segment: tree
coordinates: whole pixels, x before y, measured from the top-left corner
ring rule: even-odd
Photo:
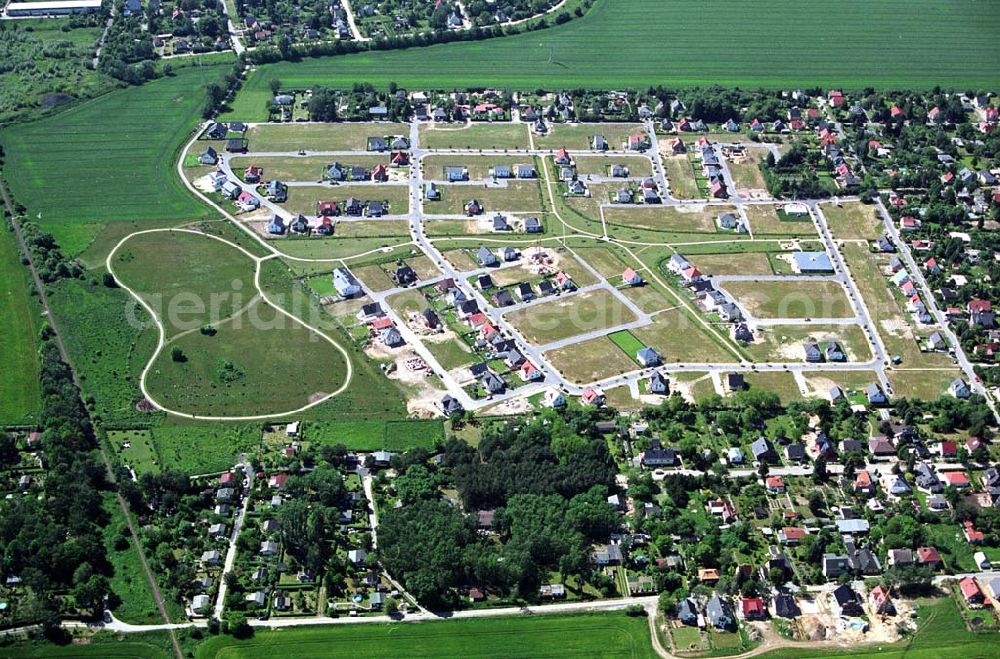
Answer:
[[[73,587],[72,594],[74,603],[78,609],[94,617],[99,617],[103,612],[103,603],[110,590],[109,582],[105,576],[97,574],[92,574],[84,581]]]
[[[396,615],[399,611],[399,602],[394,598],[390,597],[386,599],[384,607],[387,615],[392,616]]]
[[[183,363],[187,361],[187,357],[181,348],[177,346],[174,346],[171,351],[171,357],[173,362],[179,363]]]
[[[272,78],[269,82],[269,86],[272,96],[277,95],[281,88],[281,83],[280,79],[276,78]]]

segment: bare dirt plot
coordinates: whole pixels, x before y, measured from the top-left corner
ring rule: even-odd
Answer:
[[[408,222],[404,220],[348,220],[340,219],[334,225],[334,235],[343,238],[362,237],[366,238],[383,237],[406,237],[410,235]]]
[[[367,287],[373,291],[378,292],[394,288],[396,285],[381,267],[376,264],[362,266],[351,268],[351,272]]]
[[[527,340],[537,345],[541,345],[578,335],[610,328],[634,321],[636,317],[624,304],[609,291],[601,289],[584,293],[566,296],[555,300],[515,311],[504,317],[518,329]]]
[[[887,376],[892,384],[895,396],[928,400],[934,400],[943,395],[947,395],[947,389],[951,382],[957,378],[966,379],[964,373],[959,369],[941,368],[943,369],[913,370],[887,370]]]
[[[822,204],[819,208],[826,220],[831,234],[835,239],[848,240],[874,240],[884,233],[884,225],[875,207],[857,202],[844,202],[840,204]]]
[[[464,207],[470,200],[475,199],[482,205],[487,221],[490,213],[497,212],[524,213],[539,213],[545,210],[546,206],[541,197],[541,189],[537,180],[529,181],[510,181],[505,187],[488,187],[476,185],[451,185],[443,184],[439,186],[442,199],[432,205],[424,204],[425,213],[439,215],[464,215]]]
[[[575,158],[575,162],[577,174],[582,177],[591,175],[598,176],[610,176],[609,171],[612,165],[620,165],[627,168],[629,177],[646,177],[652,175],[652,163],[649,158],[641,156],[624,156],[615,154],[602,156],[580,156]]]
[[[725,282],[720,286],[730,293],[754,316],[760,318],[849,318],[855,315],[852,309],[843,286],[838,282],[830,281],[806,281],[801,282],[791,281],[745,281]]]
[[[389,155],[363,155],[343,157],[299,156],[274,156],[273,157],[253,156],[234,157],[230,159],[230,164],[234,172],[240,176],[249,165],[263,168],[263,180],[280,180],[284,182],[302,182],[323,181],[328,168],[334,160],[346,166],[358,166],[370,169],[379,164],[389,165]]]
[[[593,135],[603,135],[611,150],[625,150],[628,137],[634,133],[646,134],[645,126],[638,124],[630,124],[622,123],[606,124],[557,124],[553,126],[548,134],[544,136],[534,136],[534,141],[536,148],[543,149],[547,148],[554,149],[564,148],[568,150],[590,150],[592,146]]]
[[[251,152],[268,152],[305,150],[310,151],[366,150],[368,137],[384,137],[392,135],[409,136],[409,126],[405,124],[379,123],[328,123],[324,124],[265,124],[252,126],[247,133]]]
[[[868,362],[872,357],[871,348],[862,329],[856,325],[830,326],[795,325],[781,325],[761,328],[755,334],[755,341],[747,346],[744,350],[755,362],[800,362],[804,360],[803,342],[808,341],[837,341],[844,351],[848,362]]]
[[[450,167],[462,167],[468,169],[468,180],[487,179],[491,177],[490,171],[494,166],[501,165],[512,167],[517,164],[529,164],[534,165],[533,158],[528,155],[513,154],[509,155],[494,155],[457,154],[449,155],[430,155],[421,160],[424,180],[446,181],[445,168]]]
[[[783,219],[779,212],[779,207],[774,205],[766,205],[752,204],[744,207],[747,215],[751,230],[755,236],[773,235],[786,237],[816,238],[818,233],[810,217],[799,219]]]
[[[397,215],[406,215],[409,211],[409,191],[408,186],[386,184],[382,185],[349,185],[333,186],[323,185],[290,187],[288,191],[288,200],[280,205],[290,212],[315,217],[317,210],[317,203],[321,201],[334,201],[341,202],[351,197],[367,201],[384,201],[389,203],[388,214]]]
[[[690,256],[689,260],[697,266],[702,272],[714,275],[772,275],[772,269],[767,254],[760,252],[751,252],[739,254],[709,254]]]
[[[803,397],[792,373],[788,372],[772,372],[767,373],[747,373],[744,378],[751,387],[776,393],[784,404],[796,400],[802,400]]]
[[[730,351],[725,349],[718,339],[711,335],[705,327],[691,316],[689,312],[679,308],[656,315],[650,325],[632,330],[633,334],[648,346],[657,350],[664,362],[733,362],[738,360]]]
[[[636,370],[636,364],[605,336],[578,343],[544,353],[545,359],[565,377],[576,384],[584,384]]]
[[[697,199],[703,197],[698,188],[694,172],[691,163],[685,155],[667,156],[661,158],[670,189],[671,195],[679,199]]]
[[[523,150],[529,147],[528,125],[518,123],[474,123],[463,126],[420,126],[420,146],[425,149],[519,149]]]

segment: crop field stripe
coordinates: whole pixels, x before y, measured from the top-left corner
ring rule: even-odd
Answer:
[[[40,410],[41,396],[38,379],[40,368],[37,343],[39,320],[36,306],[29,294],[29,282],[26,269],[20,264],[20,254],[13,233],[4,226],[4,235],[0,237],[0,328],[4,339],[0,345],[0,372],[3,376],[0,380],[0,423],[18,423],[29,421]]]
[[[262,108],[269,97],[268,82],[277,77],[288,87],[308,88],[318,84],[346,88],[363,81],[385,87],[391,80],[408,89],[447,87],[549,88],[645,88],[654,84],[789,87],[799,86],[890,87],[995,87],[1000,79],[1000,38],[1000,3],[967,0],[939,3],[886,0],[876,3],[860,0],[801,4],[792,0],[767,0],[755,3],[719,0],[708,13],[700,0],[653,2],[646,0],[598,0],[586,16],[561,26],[511,37],[392,51],[382,51],[259,66],[240,95],[253,96]],[[940,49],[941,43],[962,43],[962,48]]]

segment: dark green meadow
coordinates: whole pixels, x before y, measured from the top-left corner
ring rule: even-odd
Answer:
[[[392,51],[374,51],[332,58],[307,59],[258,67],[235,102],[233,116],[253,120],[265,115],[269,81],[277,77],[288,89],[324,85],[344,88],[361,81],[385,87],[391,80],[409,89],[495,86],[529,90],[537,88],[643,88],[653,85],[685,86],[713,84],[750,87],[930,88],[937,85],[962,89],[995,86],[1000,79],[996,64],[1000,59],[1000,4],[978,0],[939,2],[896,0],[849,0],[803,3],[792,0],[723,0],[707,5],[699,0],[598,0],[586,16],[563,25],[511,37]]]

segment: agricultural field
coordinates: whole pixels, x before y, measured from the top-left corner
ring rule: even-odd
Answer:
[[[453,127],[421,126],[419,136],[421,145],[426,149],[484,149],[488,150],[527,149],[529,145],[528,125],[517,123],[473,123],[462,127]]]
[[[330,625],[257,632],[252,639],[238,641],[229,636],[217,636],[197,647],[195,659],[267,657],[287,653],[306,659],[317,657],[431,656],[445,658],[496,657],[500,647],[504,657],[570,656],[651,658],[656,656],[651,646],[646,617],[628,617],[619,612],[571,616],[549,615],[460,620],[401,625],[396,624]]]
[[[662,84],[668,86],[711,84],[726,86],[793,88],[800,86],[855,88],[997,87],[998,73],[992,63],[1000,59],[1000,48],[995,37],[1000,25],[1000,11],[972,0],[922,6],[918,12],[906,0],[889,0],[878,3],[850,0],[829,6],[829,19],[818,22],[806,20],[793,0],[773,0],[763,12],[759,6],[728,0],[706,16],[701,3],[694,0],[650,4],[644,0],[599,0],[584,18],[545,30],[500,39],[347,55],[335,58],[320,58],[257,67],[241,93],[260,97],[271,79],[280,78],[285,86],[304,88],[323,85],[346,89],[361,79],[384,88],[391,80],[408,89],[433,88],[444,78],[455,88],[486,86],[526,90],[567,88],[614,89]],[[926,44],[962,42],[962,50],[944,54]],[[830,34],[853,35],[850,49]],[[885,46],[885,34],[901,35],[888,50]],[[727,34],[723,48],[718,44],[718,34]]]
[[[835,239],[844,240],[862,240],[871,241],[876,239],[885,232],[882,220],[875,207],[857,202],[843,202],[839,204],[822,204],[818,207],[826,220],[830,232]]]
[[[264,124],[251,126],[246,135],[252,152],[325,151],[366,151],[368,137],[409,136],[409,126],[405,124],[379,123],[331,123],[302,125],[290,124]]]
[[[512,312],[506,316],[506,320],[516,327],[526,339],[537,345],[542,345],[577,335],[608,328],[631,322],[636,319],[630,310],[609,291],[603,289],[577,294]]]
[[[65,254],[74,255],[84,250],[104,224],[147,220],[183,222],[211,217],[210,211],[186,191],[175,172],[176,154],[200,116],[204,98],[203,85],[221,79],[230,66],[219,64],[177,69],[173,75],[143,85],[118,90],[79,105],[57,115],[0,130],[0,141],[6,152],[6,179],[14,196],[45,231],[52,233]],[[73,198],[72,213],[66,213],[66,198]]]
[[[843,287],[839,282],[829,281],[805,281],[800,282],[788,281],[732,281],[723,283],[722,287],[730,293],[755,317],[764,319],[783,318],[849,318],[855,316]]]
[[[0,425],[20,423],[34,420],[40,408],[38,337],[40,326],[36,299],[29,294],[30,281],[27,271],[21,264],[20,252],[13,233],[5,226],[0,239],[0,318],[0,332],[6,339],[0,343],[0,371],[5,375],[0,380]]]

